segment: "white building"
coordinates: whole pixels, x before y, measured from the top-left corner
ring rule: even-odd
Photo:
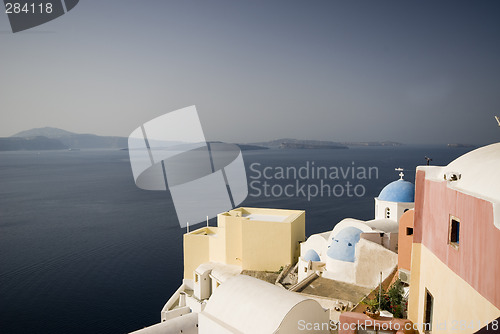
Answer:
[[[133,332],[135,334],[171,334],[175,333],[192,334],[257,333],[262,334],[280,333],[284,334],[305,333],[330,333],[330,310],[322,307],[318,301],[252,277],[241,274],[241,265],[209,261],[188,264],[195,269],[188,273],[190,278],[185,278],[179,288],[166,303],[161,313],[161,323]],[[323,277],[371,288],[378,286],[381,271],[385,279],[397,266],[398,221],[405,210],[413,208],[414,185],[401,179],[388,184],[375,199],[375,220],[365,221],[348,218],[341,221],[330,231],[313,235],[300,245],[300,257],[298,261],[298,277],[300,282],[313,273],[320,272]],[[208,228],[192,232],[187,236],[193,238],[193,249],[202,253],[208,251],[198,246],[200,240],[212,240],[207,231],[214,228]],[[299,219],[299,228],[305,223]],[[276,243],[273,247],[279,247],[280,243]]]
[[[390,219],[398,222],[405,211],[414,208],[415,185],[414,184],[403,179],[404,174],[400,174],[400,179],[390,183],[383,188],[378,197],[375,198],[375,219]]]
[[[322,308],[316,301],[286,290],[275,285],[244,275],[238,275],[228,280],[214,292],[203,312],[199,313],[199,334],[250,333],[274,333],[278,334],[311,333],[329,333],[329,311]],[[306,324],[311,324],[309,331]]]
[[[245,275],[237,275],[228,279],[216,289],[205,303],[202,311],[197,311],[186,306],[182,298],[178,299],[180,304],[176,310],[184,310],[166,319],[164,317],[161,323],[136,331],[130,334],[172,334],[176,333],[191,334],[258,333],[280,334],[309,333],[330,333],[329,310],[322,308],[318,302],[264,281]]]
[[[386,277],[392,272],[397,265],[397,256],[399,221],[404,212],[414,207],[414,196],[415,188],[413,183],[403,180],[403,174],[400,174],[401,178],[389,184],[382,189],[379,196],[375,198],[375,220],[363,221],[351,218],[344,219],[340,222],[330,231],[310,236],[301,246],[301,255],[298,262],[298,277],[300,282],[313,273],[320,273],[323,277],[367,287],[376,287],[380,281],[380,272]]]

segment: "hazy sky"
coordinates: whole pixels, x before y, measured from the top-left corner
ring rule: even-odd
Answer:
[[[28,31],[12,34],[6,14],[0,12],[0,136],[9,136],[17,132],[35,127],[52,126],[80,133],[127,136],[142,123],[170,111],[191,105],[197,106],[207,140],[250,142],[284,137],[341,141],[392,140],[407,143],[468,143],[483,144],[500,141],[500,130],[493,116],[500,114],[500,2],[493,1],[229,1],[82,0],[71,12],[55,20]]]

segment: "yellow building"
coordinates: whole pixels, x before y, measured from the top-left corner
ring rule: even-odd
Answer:
[[[290,210],[241,207],[217,215],[217,227],[204,227],[184,234],[184,279],[193,279],[193,272],[201,263],[216,262],[239,266],[244,270],[277,271],[283,266],[296,262],[300,254],[300,242],[305,241],[305,211],[297,210]]]

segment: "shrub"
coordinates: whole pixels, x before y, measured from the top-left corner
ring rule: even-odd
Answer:
[[[403,283],[398,279],[387,291],[387,292],[382,295],[381,305],[381,309],[386,310],[392,313],[395,318],[403,318],[406,310],[406,303],[403,296],[404,292],[403,287]]]

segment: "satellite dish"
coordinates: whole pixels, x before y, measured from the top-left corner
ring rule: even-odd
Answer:
[[[499,126],[500,126],[500,118],[497,116],[495,116],[495,118]]]

